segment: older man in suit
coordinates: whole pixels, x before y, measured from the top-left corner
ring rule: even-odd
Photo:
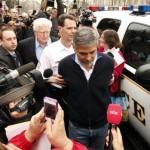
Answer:
[[[19,42],[18,46],[17,47],[17,52],[18,50],[20,54],[23,61],[23,65],[24,64],[31,62],[34,62],[35,64],[35,66],[38,62],[43,51],[43,49],[47,47],[50,43],[54,41],[49,35],[50,35],[50,33],[52,25],[51,21],[45,18],[39,18],[35,20],[34,19],[33,25],[34,37],[31,37],[23,40]]]

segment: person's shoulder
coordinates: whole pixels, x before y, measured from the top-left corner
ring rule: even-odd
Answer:
[[[43,55],[47,55],[49,57],[54,56],[54,57],[58,54],[60,50],[59,43],[57,40],[56,42],[55,42],[48,44],[48,46],[44,48],[42,55],[45,56]]]
[[[62,49],[62,46],[59,40],[51,43],[44,49],[45,53],[49,53],[57,55],[55,54],[59,53]]]
[[[97,54],[98,58],[103,58],[104,60],[113,61],[114,61],[112,57],[108,55],[101,52],[98,52]]]
[[[60,46],[60,41],[58,40],[56,41],[55,41],[51,43],[47,46],[48,48],[53,47],[59,48]]]
[[[29,37],[25,39],[24,39],[20,41],[19,41],[18,45],[21,44],[26,44],[30,45],[31,43],[28,42],[34,42],[35,40],[35,38],[33,37]]]
[[[61,64],[65,64],[63,63],[67,64],[65,63],[69,64],[73,61],[75,61],[75,54],[70,54],[72,55],[69,55],[63,58],[60,62]]]
[[[0,48],[0,56],[5,55],[7,52],[1,45]]]
[[[0,45],[0,53],[2,53],[3,49]]]
[[[2,61],[0,56],[0,58],[0,68],[9,68],[9,65],[5,62],[3,60]]]
[[[114,59],[110,56],[106,54],[102,53],[97,52],[99,53],[96,55],[98,56],[98,60],[97,61],[101,62],[101,61],[106,65],[108,65],[113,67],[114,65]],[[101,64],[101,63],[100,62],[100,64]]]

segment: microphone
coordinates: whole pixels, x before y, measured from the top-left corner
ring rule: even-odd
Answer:
[[[120,104],[109,104],[107,112],[107,120],[110,125],[109,140],[109,145],[108,146],[111,150],[112,148],[112,135],[111,130],[112,126],[114,128],[117,126],[115,125],[119,125],[122,119],[122,108]]]
[[[48,68],[49,69],[45,69],[43,75],[45,78],[48,78],[53,75],[53,73],[52,69]],[[62,89],[62,86],[55,83],[52,83],[50,84],[59,89]]]
[[[53,71],[50,69],[45,69],[43,75],[45,78],[48,78],[53,75]]]
[[[0,79],[0,84],[3,84],[5,82],[9,81],[9,80],[17,78],[17,77],[22,75],[30,71],[31,70],[35,69],[35,64],[31,62],[31,63],[26,64],[12,71],[11,72]]]
[[[107,112],[107,119],[108,123],[115,126],[115,125],[119,125],[122,119],[122,108],[120,104],[109,104]]]

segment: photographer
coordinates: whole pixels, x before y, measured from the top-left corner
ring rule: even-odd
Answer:
[[[96,22],[96,19],[93,14],[91,10],[83,10],[82,15],[80,17],[80,21],[79,25],[83,26],[92,27],[93,26],[93,22]]]
[[[9,125],[12,124],[22,122],[28,120],[30,120],[31,116],[34,114],[34,110],[33,108],[35,104],[35,101],[33,97],[33,90],[35,83],[35,82],[29,75],[25,75],[18,77],[15,79],[12,78],[8,79],[5,80],[7,74],[7,76],[12,72],[5,67],[4,68],[1,62],[0,73],[0,77],[1,81],[0,86],[0,141],[4,142],[5,143],[7,142],[7,138],[6,137],[4,128]]]

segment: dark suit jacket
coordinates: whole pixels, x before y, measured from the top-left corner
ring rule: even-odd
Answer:
[[[17,66],[16,65],[13,58],[12,57],[7,51],[8,50],[5,50],[1,45],[0,48],[0,60],[1,64],[4,64],[9,68],[13,70],[17,68],[19,67]],[[18,52],[16,52],[17,58],[18,58],[21,65],[22,65],[22,61],[20,56]]]
[[[28,38],[23,40],[18,43],[17,50],[19,52],[23,62],[23,64],[27,64],[27,63],[31,62],[35,63],[35,66],[38,62],[37,57],[36,58],[35,43],[35,39],[34,37],[30,37]]]
[[[33,37],[29,37],[29,38],[22,40],[18,43],[17,50],[19,52],[22,59],[24,65],[25,64],[31,62],[33,62],[36,66],[38,62],[36,55],[36,49],[35,38]],[[51,41],[53,42],[56,40],[52,38],[51,37]]]

